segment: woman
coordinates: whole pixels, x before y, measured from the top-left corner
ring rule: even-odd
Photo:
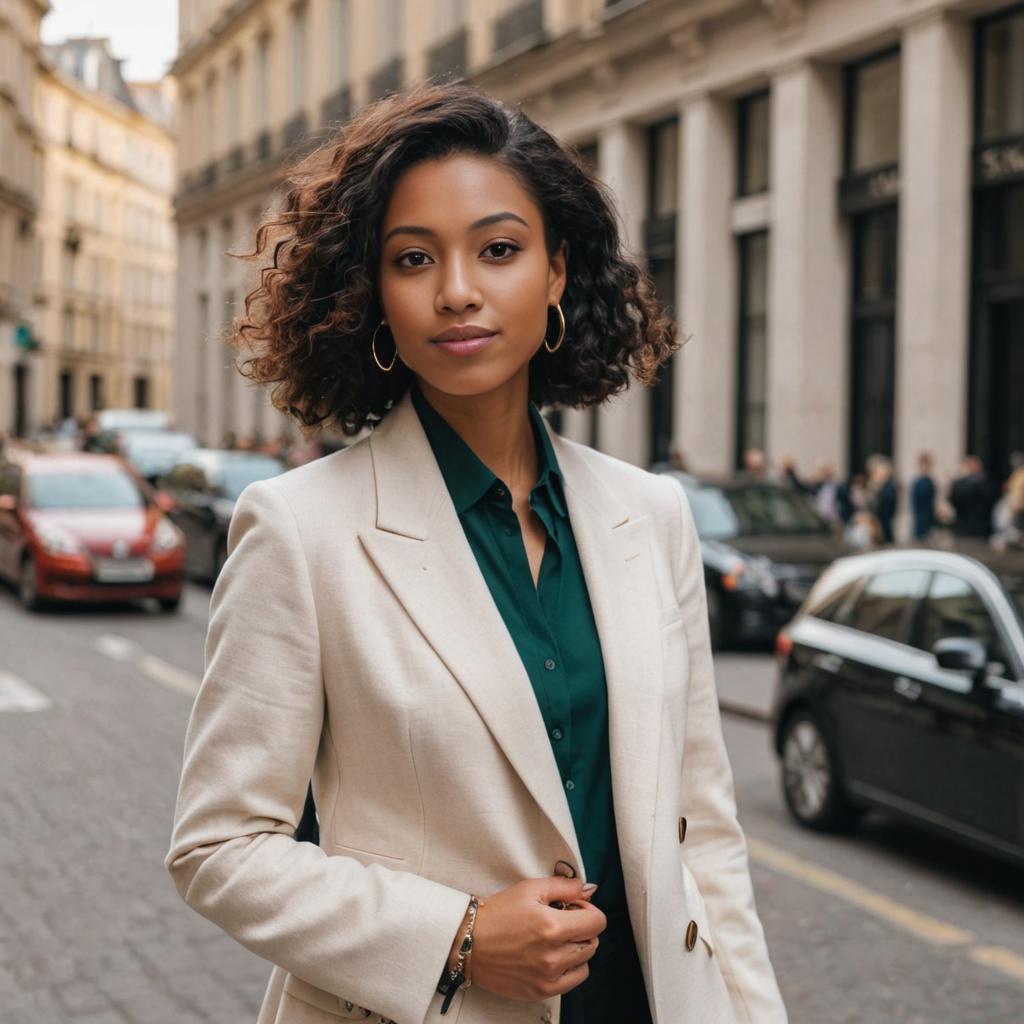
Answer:
[[[229,537],[230,554],[212,597],[206,672],[190,724],[168,868],[188,904],[275,965],[259,1024],[323,1024],[341,1018],[422,1022],[781,1022],[786,1019],[756,912],[716,705],[699,546],[687,502],[676,484],[557,437],[536,412],[538,404],[592,405],[653,374],[676,346],[674,325],[654,301],[649,280],[622,253],[609,195],[570,153],[524,115],[464,85],[426,86],[368,107],[295,175],[284,213],[258,232],[257,252],[273,254],[236,333],[254,352],[245,369],[254,381],[275,383],[274,401],[308,426],[330,420],[352,435],[373,424],[371,435],[339,453],[246,489],[237,505]],[[321,827],[318,846],[294,838],[310,777]]]

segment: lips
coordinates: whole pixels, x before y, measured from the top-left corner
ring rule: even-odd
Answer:
[[[472,324],[453,326],[432,339],[436,343],[459,341],[465,341],[473,339],[480,339],[492,336],[497,332],[480,325]]]

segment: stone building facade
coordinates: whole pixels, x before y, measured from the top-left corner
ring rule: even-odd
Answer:
[[[147,82],[136,99],[105,39],[79,39],[44,48],[38,83],[40,128],[44,148],[39,235],[41,253],[36,321],[40,347],[35,357],[33,400],[38,424],[72,416],[80,418],[105,407],[171,408],[172,400],[176,238],[173,226],[172,195],[175,177],[175,150],[165,89]],[[141,111],[144,104],[158,117],[166,110],[164,125]]]
[[[179,280],[181,367],[180,419],[213,438],[225,430],[278,430],[281,420],[229,370],[224,351],[207,340],[240,300],[244,282],[219,253],[246,235],[279,180],[285,155],[303,138],[388,90],[451,70],[527,110],[556,134],[580,148],[617,195],[629,246],[646,264],[688,339],[653,389],[635,389],[594,413],[562,412],[562,431],[641,465],[662,459],[674,445],[699,472],[729,472],[750,445],[805,466],[826,457],[845,475],[876,451],[891,455],[905,480],[920,450],[932,451],[942,476],[974,450],[1001,476],[1013,451],[1024,447],[1024,6],[1016,0],[493,0],[477,3],[338,0],[182,0],[181,13],[182,160],[177,205],[183,271]]]
[[[39,200],[38,189],[42,164],[42,146],[35,117],[36,73],[40,47],[40,22],[50,5],[42,0],[6,0],[0,7],[0,434],[24,432],[28,425],[33,347],[36,343],[33,331],[33,310],[38,259],[35,231]]]

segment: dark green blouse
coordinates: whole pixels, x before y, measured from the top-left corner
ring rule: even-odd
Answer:
[[[604,667],[596,625],[564,498],[561,472],[538,410],[531,402],[530,417],[538,452],[539,475],[528,501],[548,532],[538,582],[535,588],[519,524],[507,486],[486,466],[432,406],[414,383],[412,399],[475,557],[525,667],[538,702],[567,797],[588,880],[600,885],[593,902],[604,911],[625,909],[624,885],[614,818],[608,734],[608,710]]]

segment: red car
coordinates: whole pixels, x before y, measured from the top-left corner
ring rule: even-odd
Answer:
[[[0,460],[0,575],[16,585],[24,607],[33,610],[52,600],[87,601],[157,599],[163,612],[177,611],[181,600],[184,541],[182,533],[147,496],[142,485],[118,457],[78,453],[47,453],[11,446]]]

